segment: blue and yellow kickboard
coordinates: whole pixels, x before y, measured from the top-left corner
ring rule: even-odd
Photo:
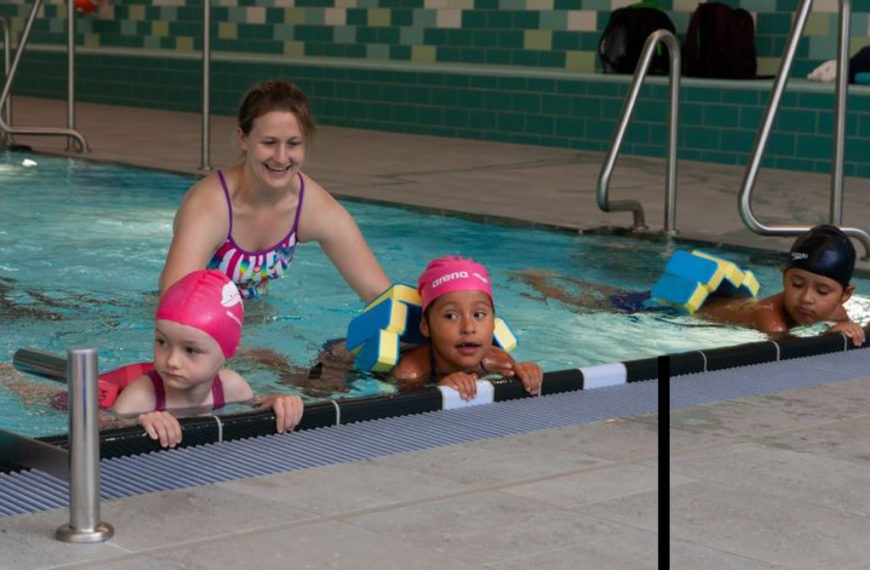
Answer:
[[[743,270],[730,261],[697,250],[689,252],[679,250],[675,253],[665,266],[665,272],[652,288],[650,297],[657,302],[693,313],[700,309],[711,293],[718,293],[731,296],[756,296],[761,286],[752,272]]]
[[[396,332],[385,330],[379,330],[368,339],[356,352],[354,364],[358,369],[376,372],[389,372],[398,362],[400,354],[400,345],[399,336]]]
[[[422,306],[422,301],[416,288],[410,285],[402,283],[395,283],[366,305],[363,309],[364,312],[369,310],[386,300],[400,301],[410,305]]]
[[[347,348],[355,354],[355,366],[359,369],[377,372],[387,372],[398,363],[401,343],[418,344],[426,340],[420,332],[420,321],[422,317],[421,302],[417,290],[408,285],[396,283],[365,306],[361,314],[353,318],[349,324],[346,342]],[[514,350],[518,344],[517,337],[503,319],[496,317],[493,338],[493,343],[507,352]]]
[[[364,343],[378,330],[387,330],[397,333],[403,341],[417,343],[423,340],[419,330],[419,326],[422,313],[420,304],[412,305],[402,301],[390,298],[386,298],[352,319],[348,327],[346,343],[348,350],[354,351],[358,347]]]

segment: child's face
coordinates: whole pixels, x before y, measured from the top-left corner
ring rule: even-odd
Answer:
[[[185,390],[207,382],[211,382],[225,361],[224,355],[217,341],[206,333],[196,328],[171,321],[159,319],[155,321],[154,362],[155,368],[162,377],[167,388],[178,390]]]
[[[421,333],[430,340],[439,375],[461,370],[468,371],[477,370],[480,363],[491,346],[494,332],[494,309],[489,296],[479,291],[459,291],[441,295],[428,307],[428,317],[421,320]]]
[[[785,310],[794,321],[801,325],[809,325],[820,321],[829,320],[837,309],[850,298],[853,286],[848,286],[845,290],[839,282],[830,278],[798,268],[793,268],[783,271],[783,299]]]

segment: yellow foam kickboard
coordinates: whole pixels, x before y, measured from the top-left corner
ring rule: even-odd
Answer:
[[[753,297],[757,296],[760,289],[760,284],[755,276],[751,271],[748,270],[744,272],[744,277],[741,283],[741,287],[747,290]]]
[[[699,250],[693,250],[692,254],[696,256],[711,260],[717,263],[723,274],[723,279],[728,281],[733,287],[738,288],[741,286],[744,276],[744,272],[734,263]]]
[[[420,306],[422,302],[418,292],[416,288],[404,283],[395,283],[366,305],[362,311],[366,311],[379,304],[387,299],[391,299],[403,302],[412,305]]]
[[[496,316],[493,336],[495,341],[501,348],[507,352],[513,351],[518,346],[518,340],[510,328],[504,320]]]
[[[394,331],[380,330],[361,346],[359,348],[355,354],[357,358],[363,361],[358,363],[361,368],[375,372],[389,372],[397,364],[399,357],[399,337]]]

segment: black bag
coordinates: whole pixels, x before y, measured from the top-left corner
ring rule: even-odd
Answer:
[[[750,13],[743,9],[736,9],[719,2],[706,2],[698,5],[689,22],[683,51],[685,76],[693,77],[739,79],[755,78],[757,70],[756,50],[754,42],[755,28],[753,19]]]
[[[612,12],[607,25],[599,41],[598,51],[605,73],[633,74],[648,36],[661,28],[675,33],[675,27],[668,15],[653,3],[640,3],[617,9]],[[669,56],[666,47],[659,44],[650,63],[649,74],[668,74]]]

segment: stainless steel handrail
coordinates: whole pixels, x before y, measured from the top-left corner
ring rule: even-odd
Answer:
[[[11,36],[8,22],[5,17],[0,17],[0,27],[2,29],[4,48],[4,54],[3,58],[4,66],[4,77],[9,77],[11,66]],[[2,118],[7,124],[11,124],[12,120],[12,103],[10,98],[0,107],[0,113],[2,113]],[[7,144],[12,144],[12,136],[6,136],[5,140]]]
[[[210,37],[211,12],[210,7],[211,0],[203,0],[203,23],[202,66],[203,70],[202,91],[202,138],[201,145],[202,149],[200,170],[204,171],[208,171],[212,169],[210,154],[210,86],[211,82],[210,65],[211,52]]]
[[[763,156],[788,79],[793,60],[812,5],[812,0],[803,0],[794,22],[766,109],[764,118],[760,126],[754,148],[744,176],[739,197],[739,212],[744,223],[752,231],[760,235],[774,236],[797,235],[806,231],[811,226],[789,225],[763,225],[752,211],[751,199]],[[838,69],[835,91],[834,152],[831,168],[830,224],[842,225],[843,181],[846,102],[848,83],[848,48],[850,28],[851,0],[840,0],[840,8],[837,63]],[[861,242],[865,250],[865,259],[870,253],[870,234],[858,228],[842,227],[843,231]]]
[[[0,97],[0,107],[1,109],[8,99],[12,84],[22,55],[25,48],[36,17],[44,0],[35,0],[21,35],[15,55]],[[55,135],[68,137],[76,140],[80,146],[80,151],[89,152],[89,148],[85,137],[73,128],[17,127],[12,127],[0,118],[0,131],[9,134],[42,135]],[[73,25],[72,20],[69,25]],[[68,0],[71,4],[72,0]]]
[[[633,200],[610,201],[609,196],[609,184],[622,143],[656,47],[660,43],[664,43],[670,53],[669,80],[669,110],[666,182],[666,201],[664,227],[664,233],[672,235],[677,233],[675,222],[678,131],[679,93],[681,70],[681,56],[679,42],[674,34],[667,30],[662,29],[652,33],[645,42],[622,113],[621,117],[599,175],[597,190],[597,205],[603,212],[629,211],[633,213],[633,231],[647,231],[643,207],[640,202]]]

